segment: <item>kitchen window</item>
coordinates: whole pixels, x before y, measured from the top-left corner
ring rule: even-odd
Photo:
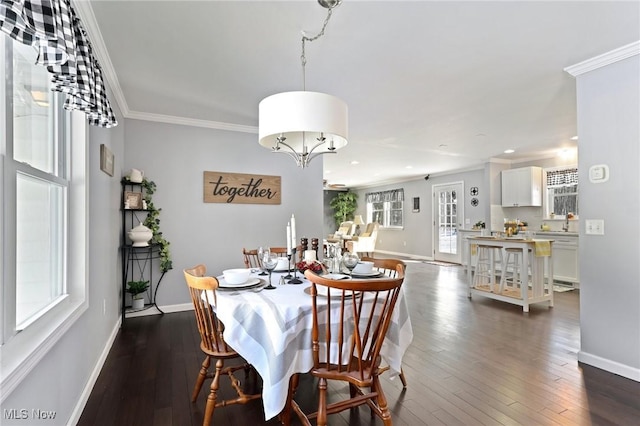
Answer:
[[[556,216],[566,217],[567,213],[573,213],[576,217],[578,214],[578,172],[577,168],[567,168],[569,169],[547,170],[547,214],[550,218],[552,212]]]
[[[36,51],[31,47],[1,35],[0,40],[0,76],[4,82],[0,87],[0,94],[5,101],[0,105],[1,158],[0,189],[4,204],[0,217],[3,227],[2,239],[5,243],[0,249],[2,264],[2,301],[0,305],[1,393],[7,395],[46,353],[53,344],[86,308],[86,121],[83,113],[71,113],[63,108],[64,94],[51,90],[51,76],[43,66],[35,65]]]
[[[365,194],[366,207],[367,211],[367,223],[375,222],[379,223],[381,227],[390,228],[402,228],[403,224],[404,190],[402,189],[384,191]]]

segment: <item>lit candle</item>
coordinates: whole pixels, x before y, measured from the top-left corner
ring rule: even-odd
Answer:
[[[291,220],[291,243],[292,247],[297,247],[296,231],[295,218],[293,214],[292,213]]]
[[[287,255],[290,255],[291,253],[291,228],[290,223],[288,223],[286,228],[287,242]]]

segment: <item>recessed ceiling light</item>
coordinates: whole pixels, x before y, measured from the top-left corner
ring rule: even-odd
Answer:
[[[514,153],[516,151],[513,149],[508,149],[503,152],[506,154]]]
[[[578,135],[576,135],[570,138],[572,140],[578,140]]]
[[[350,164],[352,165],[356,165],[359,164],[359,161],[355,160],[353,162],[352,160]]]
[[[404,168],[408,169],[412,169],[412,167],[413,166],[409,165]]]

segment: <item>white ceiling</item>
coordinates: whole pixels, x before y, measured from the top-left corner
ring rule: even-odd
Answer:
[[[480,166],[490,158],[518,161],[527,158],[549,156],[577,143],[570,138],[576,135],[575,80],[563,69],[640,39],[640,1],[573,1],[566,2],[480,1],[373,1],[345,0],[334,11],[324,37],[307,44],[306,89],[328,93],[343,99],[349,106],[349,144],[336,155],[324,156],[324,177],[331,184],[362,186]],[[281,1],[98,1],[76,2],[115,98],[126,117],[154,119],[257,133],[259,101],[274,93],[302,89],[301,30],[312,36],[320,30],[327,12],[315,0]],[[517,150],[511,155],[502,152],[509,148]]]

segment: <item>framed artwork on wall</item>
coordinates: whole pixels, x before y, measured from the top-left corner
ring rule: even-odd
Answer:
[[[100,169],[104,172],[110,176],[113,176],[114,172],[114,155],[104,144],[100,144]]]
[[[420,210],[420,198],[418,197],[414,197],[413,200],[413,212],[419,212]]]

